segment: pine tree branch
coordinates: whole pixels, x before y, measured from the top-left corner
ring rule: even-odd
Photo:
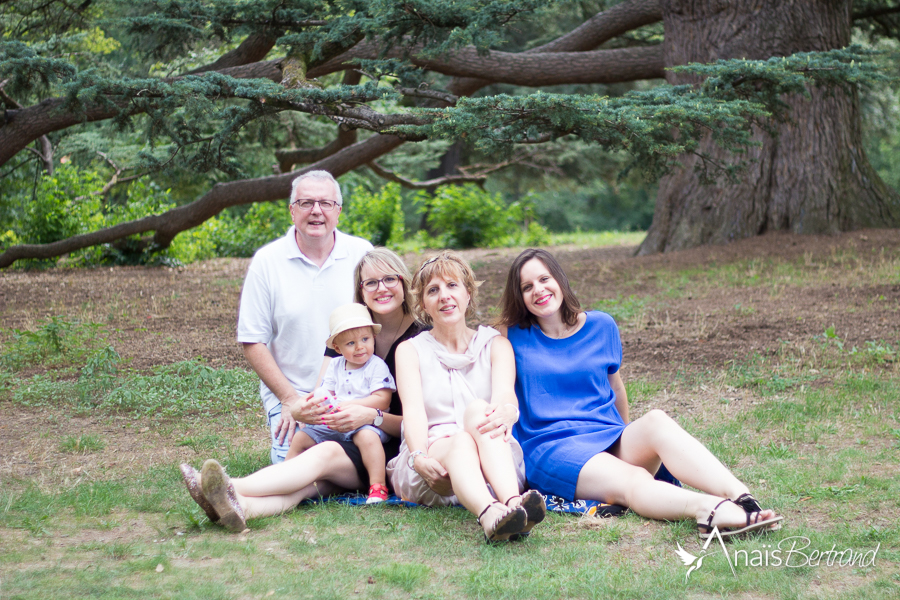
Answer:
[[[424,98],[439,101],[446,105],[453,105],[458,101],[459,97],[453,94],[436,90],[431,90],[423,87],[411,88],[397,87],[396,90],[404,96]]]
[[[274,156],[278,162],[279,173],[288,173],[293,169],[294,165],[310,163],[319,161],[357,142],[357,130],[339,127],[337,136],[331,143],[319,148],[305,148],[276,151]]]
[[[892,14],[896,14],[900,13],[900,4],[890,7],[874,8],[852,13],[852,20],[858,20],[875,18]]]
[[[91,192],[91,195],[106,195],[114,186],[136,180],[148,174],[149,173],[141,173],[136,175],[120,178],[121,173],[125,170],[114,161],[106,153],[96,150],[96,154],[105,160],[114,171],[112,176],[109,181],[105,184],[101,190]]]
[[[379,164],[378,162],[373,160],[366,165],[379,176],[389,181],[395,182],[408,189],[420,190],[433,188],[443,185],[469,183],[476,183],[480,185],[486,180],[489,174],[498,171],[515,164],[522,164],[545,172],[547,168],[530,161],[534,156],[535,152],[531,150],[518,149],[506,160],[496,163],[480,163],[459,167],[460,175],[449,175],[424,181],[418,182],[405,178]],[[555,174],[561,175],[560,170],[551,168]]]
[[[621,3],[605,11],[596,14],[587,21],[570,32],[548,43],[524,52],[528,54],[559,52],[575,52],[592,50],[609,40],[640,27],[659,21],[663,18],[659,0],[635,0]],[[449,91],[460,96],[470,96],[480,89],[492,83],[490,78],[457,77],[452,80],[448,86]]]
[[[251,34],[244,39],[238,47],[223,55],[214,62],[185,73],[185,75],[197,74],[212,71],[220,71],[227,68],[248,65],[262,61],[275,44],[278,37],[271,32],[266,30],[261,32]]]
[[[40,151],[26,146],[26,148],[36,154],[44,164],[45,170],[48,176],[52,176],[54,171],[53,152],[52,144],[46,135],[41,135],[38,139],[41,149]],[[17,101],[9,96],[3,88],[9,81],[8,79],[0,82],[0,99],[9,107],[21,109],[22,105]],[[8,122],[7,111],[4,111],[5,122]]]
[[[46,244],[25,244],[10,247],[0,255],[0,268],[6,268],[18,260],[32,258],[50,258],[95,245],[114,242],[127,236],[156,231],[151,243],[160,248],[166,248],[178,233],[197,226],[231,206],[286,199],[289,195],[291,183],[298,175],[306,171],[322,169],[327,170],[337,177],[392,151],[403,143],[402,139],[389,135],[379,135],[345,148],[338,152],[301,170],[285,174],[216,184],[211,190],[195,201],[158,215],[150,216]]]
[[[420,182],[417,182],[403,177],[383,167],[375,161],[371,161],[366,165],[377,175],[385,180],[397,183],[405,188],[415,190],[423,190],[437,187],[442,185],[468,183],[483,183],[487,177],[487,174],[471,175],[450,175]]]
[[[475,48],[465,48],[440,58],[425,58],[416,55],[410,56],[410,62],[416,66],[446,75],[469,78],[488,79],[492,82],[535,87],[551,85],[577,83],[614,83],[644,79],[661,78],[665,75],[662,45],[653,46],[574,52],[513,53],[494,51],[485,56],[480,56]],[[309,78],[341,70],[353,68],[352,60],[357,58],[368,59],[376,58],[375,44],[362,43],[350,51],[309,72]],[[398,58],[402,56],[401,51],[390,51],[387,57]]]
[[[659,0],[634,0],[618,4],[605,11],[598,13],[570,32],[553,41],[526,52],[531,53],[589,51],[612,39],[633,30],[662,20],[662,11]]]

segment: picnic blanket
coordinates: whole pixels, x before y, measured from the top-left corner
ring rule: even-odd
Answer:
[[[584,514],[600,517],[620,516],[627,511],[626,507],[589,500],[568,500],[554,495],[543,495],[548,510],[561,513]],[[325,502],[336,502],[351,505],[365,505],[367,498],[365,494],[357,493],[346,493],[305,500],[300,504],[315,504]],[[412,507],[425,506],[404,500],[396,495],[390,495],[387,501],[380,503],[386,505]],[[461,504],[455,506],[462,508]]]
[[[553,495],[543,495],[548,510],[555,512],[577,514],[601,517],[609,517],[620,516],[626,513],[628,508],[618,505],[608,504],[592,500],[571,500]],[[349,505],[365,505],[367,498],[365,494],[357,493],[346,493],[304,500],[301,504],[314,504],[322,502],[337,502]],[[655,479],[681,487],[680,481],[671,475],[663,464],[656,475]],[[389,505],[411,507],[419,507],[420,505],[405,500],[392,494],[383,504]],[[462,508],[461,504],[456,506]]]

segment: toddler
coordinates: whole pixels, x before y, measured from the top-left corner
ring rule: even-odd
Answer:
[[[357,404],[374,408],[380,412],[389,408],[392,393],[396,386],[385,362],[374,354],[374,339],[382,326],[372,322],[368,310],[362,304],[349,304],[335,309],[330,316],[329,322],[331,335],[326,342],[327,346],[339,352],[341,356],[333,359],[326,371],[322,386],[315,392],[313,401],[330,400],[336,406],[343,404]],[[373,425],[366,425],[348,433],[340,433],[324,425],[306,425],[294,435],[286,459],[290,459],[316,444],[327,440],[352,441],[359,448],[363,463],[368,473],[370,486],[366,504],[387,501],[388,493],[385,483],[385,454],[382,444],[391,437]]]

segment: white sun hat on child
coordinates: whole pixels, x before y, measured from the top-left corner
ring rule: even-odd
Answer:
[[[366,306],[356,303],[350,303],[337,308],[330,314],[329,321],[330,336],[326,341],[326,347],[334,349],[333,343],[335,338],[346,330],[362,327],[372,327],[376,335],[381,331],[382,326],[373,322]]]

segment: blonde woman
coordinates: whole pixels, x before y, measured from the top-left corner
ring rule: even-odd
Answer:
[[[444,252],[424,263],[413,278],[412,286],[417,316],[433,328],[401,344],[397,350],[397,384],[403,408],[404,436],[399,455],[388,464],[388,474],[396,492],[405,499],[430,506],[450,505],[459,502],[477,517],[487,541],[503,541],[527,533],[544,518],[546,509],[543,499],[536,491],[521,495],[525,479],[521,449],[510,434],[519,415],[513,384],[515,380],[514,358],[509,342],[492,328],[480,327],[476,330],[467,325],[466,318],[474,313],[476,286],[473,270],[462,258],[451,252]],[[441,489],[447,477],[453,490]]]
[[[207,460],[201,474],[187,464],[181,466],[184,479],[192,498],[202,507],[210,519],[234,531],[242,531],[246,526],[246,519],[276,515],[291,509],[305,499],[340,491],[366,489],[368,485],[367,474],[358,449],[353,444],[330,441],[318,444],[292,459],[263,469],[243,478],[229,478],[216,460]],[[399,256],[384,248],[376,248],[365,254],[357,266],[355,274],[356,300],[367,306],[374,322],[382,326],[376,337],[375,353],[386,362],[392,374],[396,376],[394,356],[399,343],[422,332],[424,326],[414,318],[409,287],[411,275]],[[375,425],[396,438],[385,444],[386,459],[392,459],[398,453],[402,415],[399,399],[394,392],[388,412],[360,405],[341,406],[336,412],[330,412],[306,399],[294,412],[299,421],[314,424],[323,423],[340,432],[352,431],[364,425]],[[435,480],[434,484],[438,489],[449,490],[449,482],[444,478]]]

